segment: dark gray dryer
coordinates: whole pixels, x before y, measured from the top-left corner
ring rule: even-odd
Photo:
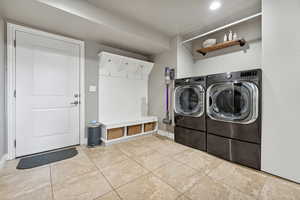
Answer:
[[[254,70],[219,74],[207,76],[207,148],[207,152],[225,159],[250,167],[257,169],[260,169],[261,163],[261,69],[256,69]]]
[[[175,120],[175,141],[182,144],[201,150],[206,151],[206,127],[205,104],[205,86],[206,82],[205,77],[190,77],[192,78],[176,79],[175,82],[174,100]]]

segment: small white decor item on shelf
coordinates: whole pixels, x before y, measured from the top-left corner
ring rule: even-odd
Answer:
[[[224,38],[224,42],[228,41],[228,38],[226,33],[225,32]]]
[[[234,40],[233,39],[233,33],[230,29],[228,37],[229,42],[230,41]]]
[[[216,39],[208,39],[203,42],[203,47],[205,48],[215,45],[217,41]]]
[[[236,32],[234,32],[233,36],[233,40],[238,40],[238,36]]]

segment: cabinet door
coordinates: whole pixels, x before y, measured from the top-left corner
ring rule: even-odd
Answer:
[[[207,135],[207,152],[214,155],[230,161],[254,168],[259,170],[261,161],[260,162],[261,146],[258,144],[250,143],[231,139],[214,135],[208,134]]]
[[[175,127],[175,140],[176,142],[190,147],[204,151],[206,151],[206,133],[204,132],[188,129],[179,127]]]

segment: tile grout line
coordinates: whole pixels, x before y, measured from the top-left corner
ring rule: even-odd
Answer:
[[[131,156],[123,152],[120,147],[116,147],[119,151],[125,155],[128,159],[134,162],[144,169],[148,171],[146,174],[139,176],[132,180],[115,188],[112,186],[110,182],[103,173],[101,169],[88,157],[91,162],[96,165],[97,168],[104,177],[109,184],[119,197],[121,199],[122,199],[117,190],[118,189],[126,185],[131,183],[144,176],[151,174],[160,180],[167,185],[172,188],[179,193],[179,194],[176,199],[181,198],[179,197],[183,196],[187,198],[185,195],[185,193],[199,183],[199,181],[198,181],[191,186],[187,191],[182,193],[182,192],[175,188],[164,180],[155,174],[154,175],[154,171],[163,167],[167,164],[167,163],[161,166],[156,169],[152,170],[146,168],[142,165],[136,160],[133,158],[137,157],[142,156],[144,155]],[[174,158],[175,156],[180,154],[189,149],[187,149],[180,152],[170,155],[172,160],[177,163],[188,167],[193,169],[198,173],[194,173],[197,174],[201,171],[198,169],[196,169],[190,166],[185,163],[178,160]],[[245,193],[231,186],[226,184],[222,181],[222,183],[228,186],[232,187],[232,189],[235,189],[240,192]],[[159,151],[157,151],[154,149],[153,149],[146,145],[146,147],[154,151],[159,153]],[[211,173],[212,170],[210,170],[209,173],[204,173],[203,176],[208,176],[209,178],[208,174]],[[99,196],[101,197],[105,195],[106,194]],[[163,155],[166,156],[168,155]]]
[[[52,176],[52,167],[50,163],[49,167],[50,171],[50,181],[51,189],[52,199],[54,200],[55,199],[54,194],[54,190]]]
[[[160,177],[155,174],[155,173],[151,171],[152,174],[160,180],[168,185],[172,188],[176,190],[178,192],[179,192],[180,195],[175,199],[177,199],[182,196],[185,196],[185,193],[195,186],[197,184],[201,181],[200,180],[195,183],[184,192],[179,191],[179,190],[168,183]],[[195,170],[197,173],[193,174],[194,175],[198,174],[199,172]],[[161,167],[156,169],[156,170],[161,169],[159,168],[163,168]],[[178,164],[182,164],[183,165],[182,163],[178,162]],[[205,176],[205,174],[202,175]],[[190,199],[189,197],[188,199]]]
[[[139,163],[132,157],[131,157],[126,154],[127,157],[135,162],[143,168],[150,172],[151,173],[149,173],[144,176],[151,174],[157,178],[161,181],[166,184],[173,189],[179,193],[179,195],[175,198],[177,199],[183,195],[184,195],[185,192],[182,193],[182,192],[175,188],[171,185],[155,174],[154,174],[153,170],[149,170],[147,169]],[[173,158],[176,155],[181,153],[187,150],[183,150],[183,151],[173,154],[175,155],[170,155],[171,156],[171,160],[176,161],[174,162],[178,162],[178,164],[182,164],[183,163],[179,162]],[[167,163],[161,166],[156,169],[155,170],[159,169],[163,167],[169,163]],[[195,186],[198,182],[194,184],[188,189],[190,189]],[[160,153],[159,151],[154,150],[155,152]],[[164,155],[162,156],[167,157],[168,155]],[[151,149],[153,148],[147,147]],[[136,177],[135,181],[137,179]],[[124,185],[120,186],[121,187]],[[139,176],[138,178],[140,178]]]
[[[182,195],[185,193],[183,193],[168,183],[158,176],[152,172],[150,173],[161,181],[166,184],[173,189],[179,193],[179,194],[176,198],[176,199]]]
[[[153,173],[154,170],[149,170],[147,169],[139,163],[133,159],[135,162],[143,168],[149,171],[150,173],[148,174],[151,174],[160,180],[164,183],[166,184],[179,193],[178,197],[181,197],[179,196],[183,195],[183,193],[179,191],[168,183],[163,180],[159,177]],[[161,166],[156,169],[155,170],[162,168],[163,167],[169,163],[167,163]],[[163,155],[166,157],[168,156]]]
[[[132,180],[126,183],[116,187],[116,190],[120,189],[122,187],[135,181],[140,178],[148,176],[151,172],[149,172],[147,173],[135,178]]]
[[[94,161],[90,159],[88,155],[83,151],[83,152],[88,158],[96,167],[101,174],[102,174],[105,179],[109,184],[113,190],[118,196],[121,200],[123,200],[123,199],[119,194],[117,191],[117,189],[136,180],[137,180],[137,179],[150,174],[150,170],[147,169],[141,166],[141,167],[147,171],[147,173],[137,177],[130,181],[115,188],[116,187],[113,187],[109,180],[107,178],[102,171],[95,163]],[[130,156],[125,153],[118,147],[116,147],[118,150],[119,151],[130,160],[138,164],[139,165],[141,164],[137,163],[133,158],[133,157]],[[110,192],[106,193],[96,198],[99,198],[105,195],[106,194],[107,194]],[[126,160],[124,160],[120,161],[113,164],[117,164]]]
[[[202,172],[202,171],[196,168],[191,166],[184,162],[178,161],[178,160],[174,158],[172,159],[184,165],[193,169],[199,173]],[[207,171],[209,172],[204,172],[204,175],[208,176],[208,175],[220,165],[223,163],[221,162],[218,166],[213,169],[209,170]]]
[[[140,176],[139,176],[128,182],[117,187],[116,186],[116,190],[130,183],[131,183],[140,178],[148,175],[152,172],[151,171],[143,167],[143,166],[133,159],[133,157],[131,157],[123,152],[121,153],[124,153],[126,157],[130,160],[134,162],[147,171],[148,172],[144,174]]]
[[[192,199],[188,197],[183,193],[182,195],[181,195],[177,198],[174,200],[178,200],[182,197],[183,197],[188,200],[192,200]]]
[[[90,162],[92,162],[104,178],[108,184],[109,184],[112,189],[112,191],[110,191],[104,194],[99,196],[94,199],[95,200],[102,197],[107,194],[113,191],[115,192],[120,199],[120,200],[124,200],[123,199],[117,192],[110,182],[107,178],[103,173],[100,168],[96,165],[94,161],[90,159],[88,155],[87,156],[85,152],[83,152],[87,157],[88,158]]]
[[[144,167],[133,158],[135,156],[130,156],[126,154],[122,151],[119,149],[121,152],[122,153],[129,159],[127,160],[130,160],[134,162],[147,171],[147,173],[137,177],[130,181],[119,186],[115,188],[112,186],[108,179],[106,179],[105,175],[101,172],[105,178],[109,183],[113,189],[121,199],[121,200],[124,198],[121,198],[121,197],[117,191],[117,189],[118,189],[137,180],[137,179],[147,176],[152,173],[151,170],[149,170]],[[95,166],[100,170],[98,171],[102,171],[97,167],[99,166]],[[181,194],[180,191],[179,193]],[[121,160],[120,162],[122,162]]]
[[[163,167],[164,166],[168,164],[169,163],[165,163],[154,169],[149,169],[145,167],[137,160],[134,158],[145,156],[143,155],[139,155],[141,156],[137,156],[130,158],[133,160],[142,167],[147,170],[151,172],[158,169]],[[166,158],[169,156],[163,155],[162,156],[162,157]],[[160,153],[160,152],[153,150],[155,153]],[[174,159],[169,159],[172,160]]]
[[[179,193],[178,197],[175,199],[179,199],[182,195],[183,196],[186,198],[191,199],[185,196],[185,194],[186,192],[192,188],[201,181],[199,180],[195,182],[197,183],[195,183],[184,192],[179,191],[179,190],[168,183],[160,177],[155,174],[154,171],[162,168],[169,163],[167,163],[153,170],[150,170],[150,174],[151,174],[172,188]],[[176,153],[172,155],[169,155],[171,160],[178,163],[178,164],[183,165],[190,168],[195,170],[197,172],[193,175],[199,174],[200,172],[200,170],[192,167],[183,162],[181,162],[174,158],[175,156],[180,154],[184,152],[190,150],[188,149],[187,149],[180,152]],[[140,166],[146,169],[146,168],[136,161]],[[208,176],[205,172],[202,176]],[[167,157],[167,155],[162,155],[165,157]],[[159,152],[155,150],[155,151],[159,153]]]

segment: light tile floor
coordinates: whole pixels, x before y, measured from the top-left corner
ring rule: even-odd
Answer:
[[[12,199],[23,200],[300,200],[300,185],[260,172],[225,161],[200,151],[189,148],[159,136],[152,135],[142,137],[126,142],[105,147],[89,148],[82,146],[78,147],[79,154],[73,158],[38,168],[27,170],[16,170],[17,160],[8,162],[0,172],[0,200]]]

